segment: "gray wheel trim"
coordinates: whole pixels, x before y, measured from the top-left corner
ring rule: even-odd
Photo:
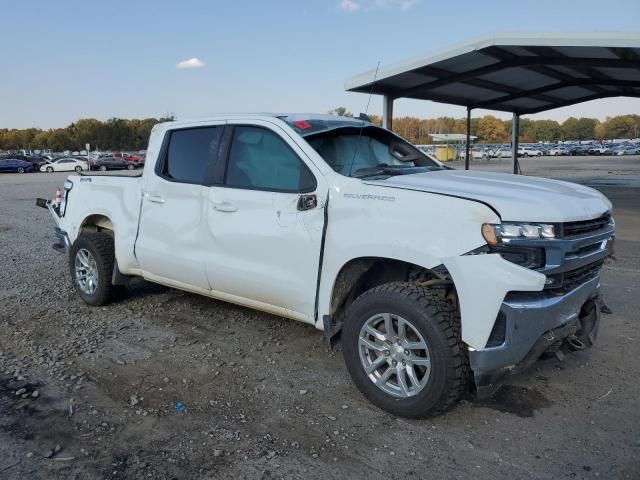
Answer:
[[[397,315],[389,313],[380,313],[369,318],[361,328],[358,340],[358,347],[360,360],[367,376],[376,386],[386,393],[395,397],[406,398],[417,395],[427,384],[431,371],[431,360],[428,345],[416,327],[407,320]]]
[[[76,252],[74,264],[74,268],[77,282],[80,289],[84,294],[93,295],[96,291],[98,286],[99,278],[98,270],[96,262],[92,254],[86,248],[81,248]]]

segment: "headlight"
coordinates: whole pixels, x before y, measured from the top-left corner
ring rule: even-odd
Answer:
[[[495,224],[484,223],[481,230],[484,240],[491,246],[496,246],[501,243],[507,243],[512,239],[526,239],[555,238],[554,226],[549,224],[515,224],[511,223]]]

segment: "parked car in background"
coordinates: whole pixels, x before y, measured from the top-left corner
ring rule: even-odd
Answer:
[[[28,155],[24,160],[32,164],[34,172],[35,171],[39,171],[40,167],[45,164],[46,164],[47,160],[47,159],[39,155]]]
[[[122,157],[125,160],[134,163],[139,163],[142,159],[142,157],[138,155],[128,154],[123,154]]]
[[[552,156],[565,156],[569,155],[569,151],[567,148],[563,147],[554,147],[549,150],[548,154]]]
[[[127,169],[132,170],[136,168],[135,165],[121,158],[109,156],[110,157],[102,157],[94,162],[92,165],[93,168],[101,171],[112,170],[118,170]]]
[[[33,167],[31,163],[27,161],[21,159],[13,158],[4,158],[0,160],[0,172],[15,172],[20,173],[31,172],[33,171]]]
[[[533,148],[531,147],[523,146],[518,148],[518,156],[527,157],[537,156],[538,157],[542,156],[542,151]]]
[[[629,148],[618,151],[617,154],[618,156],[625,155],[640,155],[640,148]]]
[[[589,154],[594,155],[610,155],[613,153],[611,148],[604,146],[601,145],[599,146],[592,147],[588,149]]]
[[[576,156],[584,156],[589,155],[589,147],[587,146],[576,145],[569,147],[569,155]]]
[[[88,162],[71,157],[67,157],[47,163],[39,168],[41,172],[46,172],[50,173],[62,171],[74,171],[78,172],[85,171],[89,170]]]
[[[28,163],[32,165],[32,169],[35,171],[39,170],[40,166],[46,163],[46,159],[38,155],[13,154],[14,155],[5,155],[4,158],[7,159],[20,160]]]

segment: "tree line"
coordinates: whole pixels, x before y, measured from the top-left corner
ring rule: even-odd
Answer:
[[[624,138],[628,139],[640,137],[640,116],[633,114],[608,117],[602,122],[594,118],[579,118],[571,117],[561,123],[553,120],[533,120],[525,118],[520,119],[519,141],[523,143],[554,142],[561,140],[607,140]],[[429,134],[440,133],[466,133],[466,118],[442,117],[431,119],[422,119],[414,117],[399,117],[393,119],[392,129],[413,144],[431,144]],[[511,143],[511,120],[501,120],[489,114],[479,118],[471,118],[470,134],[476,136],[481,143]],[[353,117],[351,113],[343,107],[338,107],[328,113],[341,116]],[[381,117],[369,115],[375,124],[381,125]]]
[[[81,119],[64,128],[44,130],[35,128],[19,129],[0,129],[0,150],[35,149],[49,149],[56,151],[84,149],[86,144],[90,144],[92,149],[107,150],[138,150],[146,148],[151,129],[156,123],[173,120],[173,116],[162,118],[128,119],[113,118],[105,121],[93,119]],[[609,117],[602,122],[594,118],[579,118],[571,117],[561,123],[553,120],[533,120],[525,118],[520,119],[520,142],[531,143],[542,141],[554,142],[560,140],[585,140],[589,139],[606,140],[621,138],[637,138],[640,134],[640,115],[631,114]],[[466,133],[466,118],[442,117],[431,119],[422,119],[414,117],[399,117],[393,119],[393,131],[415,144],[426,144],[431,143],[430,133]],[[511,139],[511,121],[498,119],[490,114],[482,117],[471,119],[471,135],[477,136],[480,143],[509,143]],[[340,116],[354,116],[342,106],[328,112]],[[381,118],[377,116],[370,116],[374,123],[381,125]]]
[[[87,143],[91,145],[91,149],[108,150],[137,150],[146,149],[151,130],[156,123],[173,120],[172,116],[161,118],[131,119],[114,118],[104,121],[93,119],[81,119],[64,128],[44,130],[35,128],[19,129],[0,129],[0,150],[11,150],[24,149],[37,150],[50,149],[54,151],[75,150],[83,150]]]

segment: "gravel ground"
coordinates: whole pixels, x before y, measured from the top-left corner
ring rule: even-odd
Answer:
[[[141,281],[134,282],[126,299],[107,307],[89,308],[72,292],[66,259],[51,249],[54,238],[49,212],[35,207],[34,197],[49,196],[66,174],[4,174],[0,176],[0,450],[0,479],[174,478],[463,478],[485,479],[640,478],[640,366],[638,362],[640,293],[640,162],[637,158],[525,159],[523,171],[577,180],[599,186],[614,202],[617,225],[617,262],[604,268],[602,285],[613,314],[604,316],[596,348],[568,356],[562,363],[554,360],[541,361],[525,375],[514,377],[491,401],[466,400],[444,416],[418,421],[395,418],[371,406],[351,384],[339,352],[329,352],[319,331],[306,325]],[[505,170],[509,162],[475,163],[473,168]]]

